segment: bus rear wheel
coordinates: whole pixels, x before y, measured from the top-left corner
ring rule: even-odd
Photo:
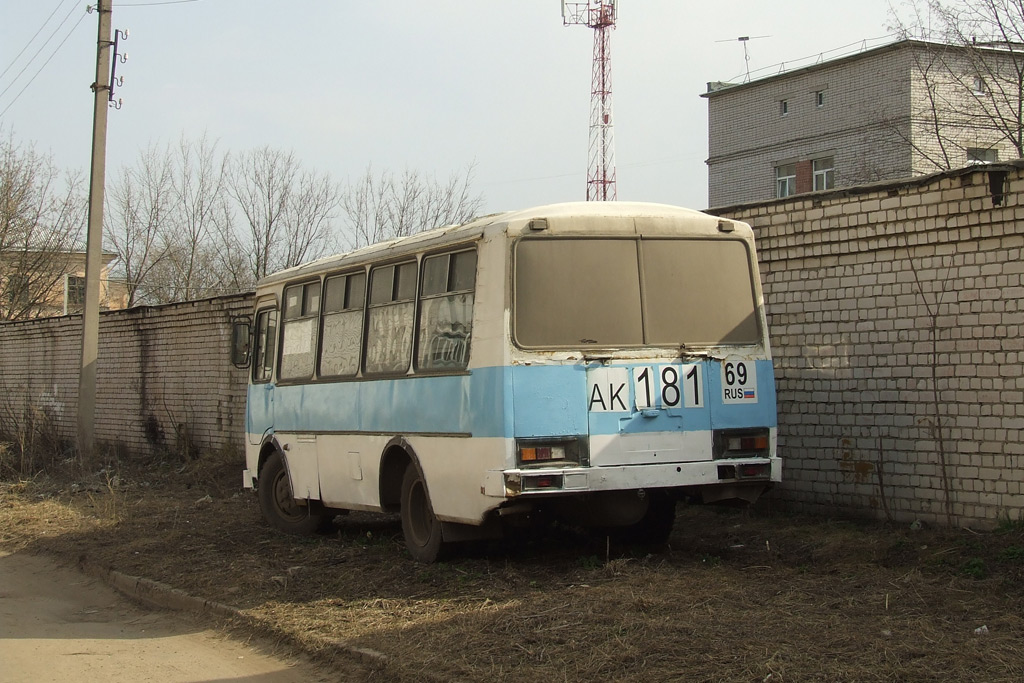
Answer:
[[[403,534],[408,551],[414,560],[425,563],[435,562],[443,556],[445,548],[442,538],[441,522],[434,515],[423,477],[416,465],[410,462],[403,477],[401,493],[401,518]]]
[[[261,511],[268,524],[278,530],[293,534],[310,534],[322,527],[323,516],[312,509],[310,505],[300,505],[294,499],[286,466],[280,452],[275,452],[269,456],[260,472],[257,490]]]
[[[660,546],[667,543],[674,525],[677,500],[673,496],[665,492],[656,490],[646,493],[649,497],[647,510],[643,518],[631,525],[615,530],[615,535],[624,541],[641,546]]]

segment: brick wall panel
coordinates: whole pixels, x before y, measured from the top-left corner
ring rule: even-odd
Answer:
[[[971,169],[910,181],[816,195],[811,209],[806,199],[782,200],[718,210],[723,215],[754,224],[777,376],[780,451],[784,459],[784,483],[772,494],[791,507],[813,512],[856,514],[897,519],[984,526],[1024,517],[1024,444],[1024,372],[1022,368],[1021,247],[1024,231],[1019,190],[1024,188],[1024,165],[1006,165],[1008,193],[997,208],[988,190],[988,168]]]
[[[183,451],[187,444],[201,450],[241,450],[243,442],[246,373],[229,365],[230,317],[250,311],[253,301],[250,294],[100,314],[95,432],[98,442],[123,454],[136,455]],[[81,320],[79,315],[0,325],[0,375],[6,400],[0,407],[0,420],[6,427],[20,411],[30,407],[45,411],[52,419],[61,437],[73,443],[77,432],[78,373],[81,355]]]

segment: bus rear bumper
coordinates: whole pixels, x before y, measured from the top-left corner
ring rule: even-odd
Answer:
[[[487,472],[482,489],[486,496],[498,498],[514,498],[591,492],[659,488],[706,487],[725,487],[746,484],[781,482],[781,458],[776,457],[622,466],[587,467],[539,469],[515,469]]]

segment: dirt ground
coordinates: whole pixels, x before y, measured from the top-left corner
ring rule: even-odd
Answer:
[[[226,638],[223,633],[174,613],[141,609],[97,579],[90,578],[73,568],[57,567],[50,556],[21,553],[9,556],[0,550],[0,675],[5,683],[37,683],[41,681],[103,681],[107,683],[187,683],[196,681],[233,680],[272,683],[327,683],[337,678],[328,678],[312,666],[292,658],[283,659],[246,642]]]
[[[615,680],[648,681],[1024,681],[1024,524],[1015,521],[989,533],[858,523],[724,509],[681,506],[668,548],[650,554],[558,527],[511,542],[469,548],[448,562],[427,566],[414,563],[404,550],[398,518],[356,513],[337,519],[334,532],[304,539],[277,534],[262,523],[254,495],[240,490],[240,464],[177,468],[157,463],[139,472],[108,472],[62,481],[42,477],[0,484],[0,548],[8,552],[46,553],[73,562],[83,555],[96,564],[169,584],[190,594],[239,607],[248,618],[246,625],[348,671],[353,656],[337,644],[383,652],[386,663],[357,667],[362,679],[393,681]]]

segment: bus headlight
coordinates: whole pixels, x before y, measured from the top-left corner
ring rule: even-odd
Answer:
[[[535,438],[517,439],[517,465],[522,468],[541,467],[560,467],[587,466],[589,462],[589,454],[584,438],[573,436],[569,437]]]

